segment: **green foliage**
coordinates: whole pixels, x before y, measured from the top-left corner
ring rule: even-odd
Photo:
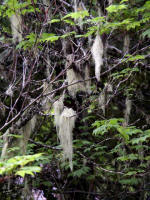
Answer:
[[[121,5],[111,5],[108,7],[107,7],[106,11],[107,9],[108,13],[116,13],[122,10],[127,9],[127,5],[123,4],[122,5],[121,3],[124,3],[122,1],[121,2],[120,4]]]
[[[21,170],[17,170],[16,175],[18,175],[22,177],[24,177],[26,174],[34,176],[35,174],[33,173],[37,173],[41,171],[41,167],[35,166],[28,166],[26,167],[22,167]]]
[[[36,43],[38,43],[39,39],[38,39],[36,34],[32,33],[30,33],[30,34],[26,36],[26,40],[21,41],[17,46],[17,50],[19,48],[23,48],[24,50],[29,49],[30,49],[34,46],[35,46]]]
[[[36,34],[32,33],[31,33],[25,37],[27,38],[21,42],[17,45],[17,49],[23,48],[24,50],[29,49],[30,49],[36,45],[38,45],[37,47],[40,49],[41,48],[39,44],[42,43],[46,42],[50,42],[52,43],[58,40],[59,39],[68,37],[75,34],[75,31],[72,31],[60,36],[56,35],[53,33],[42,33],[39,39],[38,36]]]
[[[115,163],[116,164],[114,165],[119,167],[118,171],[122,171],[122,175],[119,180],[120,183],[127,186],[130,185],[135,185],[139,184],[142,180],[137,175],[144,172],[143,167],[149,164],[147,162],[146,160],[149,160],[147,153],[143,153],[145,148],[146,149],[150,149],[148,145],[140,145],[143,144],[147,144],[149,140],[148,140],[150,136],[150,130],[147,130],[143,131],[133,126],[129,127],[125,127],[121,124],[125,121],[122,119],[113,118],[115,119],[103,120],[94,122],[93,125],[94,129],[93,134],[94,135],[103,141],[103,143],[100,142],[101,146],[101,148],[95,148],[95,150],[98,150],[99,154],[97,154],[103,156],[103,162],[105,162],[105,169],[116,172],[116,168],[114,168],[113,160],[111,161],[112,163],[111,167],[110,165],[110,159],[114,159]],[[143,164],[138,166],[134,165],[135,160],[142,163]],[[115,157],[110,157],[115,153]],[[136,175],[138,177],[135,177],[135,173]],[[101,171],[101,167],[99,170]],[[109,142],[106,141],[108,140]],[[109,148],[109,153],[108,151]]]
[[[90,170],[90,168],[86,166],[82,166],[80,169],[76,170],[75,170],[69,175],[71,176],[80,178],[81,177],[87,174]]]
[[[79,18],[83,19],[88,16],[89,16],[89,14],[87,10],[83,10],[85,11],[73,12],[68,14],[61,19],[63,20],[70,17],[71,18],[75,19],[79,19]]]
[[[121,184],[126,185],[137,185],[139,182],[137,178],[132,178],[128,179],[124,179],[119,181]]]
[[[97,0],[93,1],[87,6],[88,10],[84,10],[77,12],[69,12],[72,10],[65,7],[65,17],[64,12],[55,14],[56,10],[52,7],[53,18],[45,23],[47,12],[40,12],[45,9],[40,2],[34,1],[35,5],[33,7],[33,1],[29,0],[20,2],[16,0],[7,0],[4,5],[0,5],[0,17],[8,19],[13,14],[17,12],[25,17],[30,13],[33,19],[33,27],[24,24],[28,29],[28,33],[24,33],[24,40],[16,46],[22,51],[15,52],[16,57],[11,65],[17,64],[16,70],[20,69],[15,80],[16,84],[15,90],[20,87],[22,79],[22,58],[29,58],[33,55],[32,51],[40,50],[38,63],[33,65],[32,60],[28,60],[28,70],[25,75],[27,78],[31,78],[32,91],[30,91],[30,87],[24,88],[22,97],[19,100],[15,108],[17,112],[25,93],[29,95],[29,99],[36,98],[35,93],[41,92],[41,85],[45,80],[45,73],[39,69],[47,66],[46,58],[50,57],[50,72],[52,73],[53,89],[58,92],[59,83],[63,83],[66,76],[63,74],[60,79],[55,80],[55,76],[65,69],[66,58],[63,54],[63,50],[61,42],[62,39],[68,39],[68,47],[71,42],[69,51],[74,53],[74,63],[77,67],[79,62],[80,67],[84,66],[84,61],[90,65],[91,69],[92,93],[86,96],[82,104],[75,99],[75,107],[78,107],[79,114],[74,132],[74,138],[73,145],[74,149],[73,162],[74,170],[70,172],[68,162],[60,163],[62,152],[61,146],[59,146],[53,121],[54,110],[41,112],[40,120],[42,125],[33,135],[33,140],[35,144],[31,142],[28,146],[27,153],[34,155],[18,156],[0,162],[0,174],[3,175],[15,174],[23,177],[27,174],[34,176],[36,172],[41,172],[39,176],[43,176],[45,184],[48,188],[56,182],[59,188],[64,187],[69,184],[80,185],[82,180],[85,180],[88,185],[88,190],[92,180],[95,184],[95,188],[99,184],[101,191],[115,192],[113,186],[117,185],[119,192],[130,191],[135,192],[137,188],[142,188],[144,173],[148,173],[150,156],[149,155],[149,149],[150,131],[146,122],[149,118],[142,119],[149,114],[149,93],[144,91],[147,86],[144,82],[149,75],[147,71],[143,72],[141,67],[144,63],[149,63],[149,51],[143,51],[143,44],[146,44],[145,39],[150,37],[150,31],[149,27],[150,17],[150,1],[135,0],[133,1],[126,0],[116,1],[104,11],[106,15],[102,17],[98,17],[97,6]],[[103,73],[101,81],[102,84],[109,82],[113,84],[114,90],[109,104],[106,108],[106,116],[103,116],[98,105],[98,95],[104,89],[94,82],[94,69],[91,63],[91,47],[87,45],[87,37],[91,36],[93,41],[97,31],[101,34],[106,33],[108,42],[118,48],[121,53],[112,52],[107,51],[107,58],[104,58],[104,64],[107,66],[102,68]],[[126,96],[133,99],[133,111],[137,114],[131,116],[133,124],[138,126],[125,126],[125,121],[123,118],[124,100]],[[127,34],[131,35],[130,42],[131,49],[130,54],[123,56],[123,38]],[[15,101],[14,97],[11,99],[6,97],[6,108],[7,112]],[[138,102],[138,92],[146,93],[148,100]],[[41,163],[46,169],[46,177],[44,177],[39,166]],[[53,174],[54,179],[50,183],[51,173],[59,170],[59,174]],[[79,30],[78,24],[82,18],[83,30]],[[3,30],[11,29],[9,23],[5,24]],[[142,106],[142,115],[134,111]],[[14,152],[19,147],[8,148],[9,152]],[[9,134],[13,139],[21,137],[15,134]],[[70,99],[67,103],[73,107],[74,100]],[[35,72],[33,75],[29,66],[34,66]],[[42,153],[38,152],[47,152],[47,158],[43,158]],[[40,78],[38,80],[33,78],[37,73]],[[6,69],[12,71],[12,67],[6,66]],[[43,50],[47,49],[50,54],[46,54]],[[47,171],[50,171],[50,177],[47,178]],[[143,107],[148,108],[145,115]],[[5,37],[1,37],[1,41],[5,42]],[[80,113],[81,108],[86,111]],[[140,118],[140,123],[135,122]],[[5,61],[10,64],[11,60]],[[6,46],[13,45],[6,43]],[[123,109],[120,110],[120,104]],[[6,33],[11,33],[7,30]]]
[[[97,121],[92,124],[93,127],[97,127],[93,132],[94,135],[98,135],[99,134],[103,135],[107,132],[112,129],[116,129],[121,127],[119,124],[119,122],[123,122],[125,120],[121,119],[114,118],[114,119],[107,120]]]
[[[142,36],[144,37],[148,36],[146,37],[150,38],[150,29],[148,29],[142,33]]]
[[[112,73],[111,76],[116,82],[117,79],[121,80],[128,77],[130,75],[128,74],[134,73],[135,74],[141,71],[140,70],[138,67],[131,68],[127,67],[126,68],[117,72]],[[127,62],[127,61],[125,58],[126,62]],[[130,87],[131,89],[131,84]]]
[[[126,61],[126,62],[130,61],[134,61],[141,60],[145,59],[145,55],[137,55],[133,56],[128,54],[128,55],[125,56],[129,57]]]
[[[42,153],[38,153],[38,154],[31,155],[17,156],[11,158],[5,161],[1,161],[0,164],[0,173],[1,175],[8,174],[14,174],[19,175],[23,177],[27,174],[34,175],[34,172],[40,172],[41,168],[36,166],[26,166],[27,165],[30,163],[40,160],[44,159],[44,156],[43,158]],[[26,167],[24,167],[25,165]]]
[[[17,13],[18,15],[18,11],[23,15],[24,15],[27,13],[33,12],[32,13],[36,11],[37,12],[39,12],[39,9],[37,8],[35,9],[32,4],[31,1],[32,0],[28,0],[24,2],[21,2],[21,3],[17,0],[6,0],[4,4],[0,6],[0,17],[2,14],[4,18],[6,16],[10,17],[14,14]],[[38,1],[34,0],[34,4],[35,3]]]

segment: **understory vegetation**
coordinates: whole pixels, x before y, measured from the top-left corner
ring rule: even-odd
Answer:
[[[150,199],[150,77],[150,0],[69,0],[0,0],[0,155],[0,199],[4,199],[69,200],[145,200]]]

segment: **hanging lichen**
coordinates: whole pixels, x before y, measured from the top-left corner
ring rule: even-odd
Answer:
[[[105,91],[102,91],[100,94],[98,99],[99,105],[103,112],[103,113],[105,117],[105,110],[106,98]]]
[[[91,80],[87,80],[89,81],[85,81],[86,90],[88,94],[91,94]],[[85,68],[85,80],[89,79],[90,77],[90,69],[88,65],[86,65]]]
[[[12,97],[14,93],[13,92],[13,85],[11,83],[5,93],[6,95]]]
[[[14,14],[10,17],[11,27],[13,38],[13,43],[20,42],[22,41],[22,20],[20,15],[18,14]]]
[[[12,155],[12,152],[9,152],[8,154],[8,148],[15,147],[19,145],[19,152],[24,155],[26,152],[27,144],[31,134],[34,130],[36,125],[37,119],[37,115],[34,115],[23,127],[19,129],[15,129],[12,127],[8,128],[5,133],[4,132],[3,139],[4,141],[1,155],[1,159],[5,159],[7,157],[14,156],[14,151]],[[22,137],[14,138],[13,142],[11,142],[10,134],[11,134],[15,131],[19,135]],[[16,126],[20,126],[21,121],[20,119],[16,122]]]
[[[22,132],[22,136],[20,141],[20,145],[18,146],[20,146],[20,150],[22,154],[25,154],[26,152],[27,144],[31,134],[34,130],[36,125],[37,119],[37,115],[34,115],[31,120],[28,121],[25,126],[23,126],[19,132]]]
[[[5,158],[7,155],[8,143],[9,143],[8,139],[9,141],[9,135],[11,131],[10,132],[10,128],[8,128],[4,134],[3,137],[3,144],[1,156],[1,159],[5,159]]]
[[[107,92],[113,92],[113,89],[112,84],[108,83],[105,84],[105,90],[106,88]]]
[[[98,99],[99,105],[101,108],[103,112],[103,113],[105,117],[105,110],[106,106],[109,102],[110,99],[112,95],[113,89],[111,84],[110,83],[106,83],[104,88],[102,92],[100,94]]]
[[[83,2],[84,1],[73,0],[73,4],[74,12],[80,12],[86,10],[86,8]],[[84,18],[80,17],[74,20],[76,21],[74,22],[78,23],[79,26],[82,31],[83,29],[83,19]]]
[[[52,95],[48,95],[48,92],[49,94],[52,90],[52,85],[50,83],[44,82],[43,85],[43,94],[46,95],[43,99],[42,101],[42,105],[43,111],[48,113],[49,112],[51,107]]]
[[[47,0],[43,0],[43,3],[45,7],[45,13],[48,21],[49,20],[51,19],[51,8],[50,10],[51,6],[51,2],[50,4],[51,1]]]
[[[73,0],[73,3],[74,7],[73,5],[74,9],[74,12],[77,12],[77,0]]]
[[[125,112],[125,125],[126,127],[129,123],[130,115],[132,107],[132,101],[127,97],[126,96],[125,107],[126,105]]]
[[[64,108],[64,109],[60,117],[59,126],[59,132],[58,136],[63,149],[63,156],[64,160],[68,159],[69,161],[70,169],[73,170],[72,158],[73,154],[72,139],[73,141],[73,133],[72,133],[75,126],[76,114],[76,112],[71,108]]]
[[[79,81],[83,81],[83,79],[80,74],[76,72],[72,69],[68,69],[67,72],[66,76],[67,74],[68,89],[70,95],[75,98],[77,92],[80,91],[86,91],[85,85],[84,82],[81,82]],[[74,83],[76,84],[73,84]],[[74,85],[71,85],[72,84]]]
[[[130,117],[130,114],[132,106],[132,101],[128,98],[130,97],[126,97],[125,104],[125,108],[126,106],[125,111],[125,115],[124,113],[125,117],[124,115],[125,119],[125,124],[123,125],[128,126],[129,121]],[[130,34],[126,33],[124,39],[123,53],[126,54],[128,54],[129,53],[130,39],[129,35]],[[129,65],[128,62],[127,65]]]
[[[108,4],[111,5],[113,2],[113,0],[108,0]]]
[[[99,34],[98,33],[94,41],[93,45],[91,49],[93,59],[95,63],[95,75],[97,80],[100,81],[100,78],[101,68],[103,64],[103,51],[104,53],[103,47],[103,43],[101,38]]]
[[[0,122],[1,120],[5,115],[5,112],[6,110],[5,106],[2,102],[0,98]]]
[[[63,95],[56,101],[55,101],[53,105],[54,109],[54,120],[56,128],[57,134],[59,132],[60,118],[61,114],[63,110],[64,106],[63,99],[64,101],[64,96]]]
[[[123,50],[124,54],[128,54],[129,53],[130,39],[129,34],[125,34],[124,41]]]

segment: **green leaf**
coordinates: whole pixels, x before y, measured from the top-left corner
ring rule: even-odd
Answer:
[[[53,23],[57,23],[61,21],[60,19],[53,19],[49,22],[52,24]]]
[[[131,171],[126,174],[127,176],[131,176],[137,174],[137,172],[135,171]]]
[[[126,58],[122,59],[126,62],[130,61],[134,61],[141,60],[145,59],[145,55],[137,55],[133,56],[129,54],[125,56],[129,58]]]
[[[116,13],[121,10],[127,9],[127,5],[123,4],[121,5],[111,5],[105,9],[110,13]]]
[[[137,27],[140,27],[141,25],[141,21],[134,21],[134,19],[128,24],[127,24],[126,28],[127,30],[134,29]]]
[[[68,19],[64,19],[66,20],[62,20],[66,23],[74,26],[75,24],[72,20]]]
[[[119,3],[121,4],[125,2],[128,2],[130,0],[123,0]]]
[[[95,18],[87,20],[87,23],[91,22],[89,23],[93,23],[96,24],[94,23],[104,22],[105,20],[105,18],[103,17],[95,17]]]
[[[107,132],[107,128],[109,128],[105,125],[103,125],[93,131],[93,135],[99,135],[97,134],[103,135]]]
[[[65,38],[74,34],[76,34],[76,32],[75,31],[69,32],[59,37],[61,38]]]
[[[43,33],[41,37],[40,41],[43,42],[47,41],[48,43],[48,41],[53,42],[58,40],[60,36],[57,36],[53,33]]]
[[[16,175],[22,176],[20,177],[23,177],[27,174],[34,176],[34,173],[37,173],[41,171],[41,167],[35,166],[30,166],[29,167],[25,167],[21,168],[22,169],[18,171],[17,170]]]
[[[142,33],[142,36],[143,38],[147,36],[149,39],[150,37],[150,29],[148,29]]]
[[[146,135],[138,138],[134,138],[130,141],[134,146],[134,144],[138,144],[141,143],[146,142],[147,138],[149,138],[150,136]]]
[[[16,138],[23,138],[23,136],[22,135],[10,134],[8,136]]]
[[[137,185],[139,182],[140,181],[136,178],[131,178],[129,179],[124,179],[119,181],[121,184],[126,185]]]
[[[22,167],[26,165],[31,162],[38,161],[39,159],[43,159],[45,158],[41,156],[44,154],[41,153],[37,153],[39,154],[29,155],[20,156],[16,156],[12,158],[11,158],[4,162],[0,162],[0,174],[2,174],[7,173],[5,174],[11,173],[15,170],[16,170],[17,167]]]
[[[128,129],[124,128],[126,127],[121,127],[121,126],[117,128],[118,131],[125,140],[125,141],[129,141]]]
[[[82,18],[82,19],[86,17],[87,16],[89,16],[89,14],[87,10],[82,10],[84,11],[74,12],[70,13],[63,17],[62,20],[66,19],[66,18],[70,17],[74,19],[77,19]]]
[[[82,167],[81,169],[73,171],[71,174],[73,177],[80,177],[87,174],[89,172],[90,168],[86,166]]]
[[[118,157],[117,160],[124,161],[122,162],[126,161],[131,160],[129,161],[137,160],[139,158],[138,154],[129,154],[127,155]]]

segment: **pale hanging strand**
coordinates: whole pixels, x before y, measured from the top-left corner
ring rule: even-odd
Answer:
[[[50,94],[51,91],[52,93],[53,87],[52,89],[52,85],[50,81],[51,79],[51,75],[50,71],[51,63],[49,55],[48,48],[46,51],[47,57],[46,62],[46,66],[45,73],[47,81],[44,81],[43,86],[42,84],[43,90],[43,94],[44,96],[42,100],[42,105],[43,111],[45,111],[47,115],[50,111],[51,107],[52,103],[51,104],[54,94]],[[51,95],[48,95],[49,94]]]
[[[60,144],[62,145],[63,151],[63,156],[64,160],[68,159],[69,161],[70,169],[73,170],[72,158],[73,156],[73,149],[72,145],[73,141],[73,130],[75,126],[76,114],[76,112],[71,108],[64,108],[64,109],[60,117],[59,132],[58,136],[60,140]]]
[[[125,107],[126,105],[125,114],[125,125],[126,127],[129,123],[130,115],[132,107],[132,101],[127,97],[126,96]]]
[[[85,80],[89,79],[90,77],[90,69],[88,65],[86,65],[85,68]],[[89,93],[87,94],[91,94],[91,80],[89,80],[85,82],[87,92]]]
[[[22,20],[20,15],[15,13],[16,14],[13,14],[10,18],[11,27],[13,38],[13,43],[20,42],[22,41]]]
[[[126,108],[125,109],[125,117],[124,115],[125,119],[125,126],[128,126],[129,121],[130,117],[130,114],[132,106],[132,101],[127,97],[126,96],[125,104]],[[129,52],[130,41],[130,37],[128,33],[126,33],[124,39],[123,53],[126,54],[130,53]]]
[[[66,74],[67,78],[68,86],[68,90],[70,95],[75,98],[77,92],[80,91],[86,91],[85,85],[84,82],[80,82],[78,81],[83,81],[83,79],[79,73],[77,73],[72,69],[68,69]],[[72,83],[76,83],[76,84],[75,84]],[[70,84],[74,84],[73,85],[72,85]],[[79,82],[77,83],[75,82]]]
[[[73,5],[74,9],[74,12],[77,12],[77,0],[73,0],[74,7]]]
[[[106,83],[105,86],[105,90],[106,88],[107,92],[113,92],[113,88],[111,84],[110,83]]]
[[[79,4],[78,8],[80,12],[81,11],[86,10],[86,8],[83,2],[81,1]],[[80,16],[80,18],[78,18],[78,23],[81,30],[83,30],[83,20]]]
[[[60,118],[62,111],[63,113],[64,106],[64,102],[63,104],[64,99],[64,95],[63,95],[56,101],[55,101],[53,105],[54,109],[54,120],[56,128],[57,133],[59,133]]]
[[[20,151],[23,154],[25,154],[27,145],[31,134],[34,130],[36,125],[37,119],[37,115],[34,115],[23,127],[17,130],[13,130],[13,128],[8,128],[3,136],[4,143],[3,146],[1,155],[1,159],[5,159],[8,156],[13,156],[12,154],[7,152],[8,148],[15,146],[18,146],[19,143]],[[13,144],[10,144],[9,142],[9,138],[12,130],[18,132],[22,137],[17,139],[13,141]],[[20,118],[16,123],[16,125],[20,125],[21,121]]]
[[[100,94],[98,98],[99,105],[103,112],[104,117],[105,115],[105,111],[106,97],[105,90],[103,90]]]
[[[74,12],[76,12],[86,10],[86,8],[83,2],[84,1],[80,1],[80,2],[77,0],[73,0],[73,4]],[[83,30],[83,20],[81,16],[80,18],[76,19],[75,20],[76,24],[78,21],[78,24],[81,30]]]
[[[37,115],[35,115],[31,118],[32,119],[28,121],[25,126],[22,127],[20,131],[22,132],[22,138],[21,138],[19,146],[20,146],[20,150],[23,155],[26,153],[26,149],[27,147],[28,141],[31,135],[35,128],[37,120]]]
[[[97,80],[100,81],[101,68],[103,64],[103,57],[104,49],[102,40],[99,34],[98,33],[94,41],[93,45],[91,49],[92,56],[95,63],[95,75]]]
[[[101,37],[99,33],[99,31],[98,31],[92,47],[91,50],[92,56],[95,63],[95,74],[97,81],[100,81],[101,68],[103,64],[103,62],[104,48],[103,43]],[[98,8],[98,16],[100,17],[104,15],[102,11],[100,5]],[[97,27],[98,25],[100,28],[101,23],[97,23]]]
[[[128,54],[129,53],[130,39],[129,34],[125,34],[124,41],[123,50],[124,54]]]
[[[100,94],[98,99],[99,105],[101,108],[103,112],[103,113],[105,117],[105,108],[107,104],[108,102],[109,104],[109,101],[112,95],[113,89],[112,85],[110,83],[106,83],[104,88],[102,92]]]
[[[42,88],[43,86],[43,95],[45,95],[47,96],[45,97],[44,97],[42,101],[42,105],[43,111],[47,112],[48,113],[49,113],[51,106],[52,96],[54,95],[47,95],[47,94],[51,92],[52,90],[52,84],[49,83],[45,81],[45,83],[44,81]]]
[[[47,15],[47,20],[50,20],[52,15],[51,12],[51,5],[50,0],[43,0],[43,4],[45,5],[45,12]]]
[[[111,5],[113,2],[113,0],[108,0],[108,4]]]
[[[9,141],[10,128],[8,128],[3,136],[3,144],[1,156],[1,159],[4,159],[7,155],[7,151],[8,147],[9,143],[8,145]]]

